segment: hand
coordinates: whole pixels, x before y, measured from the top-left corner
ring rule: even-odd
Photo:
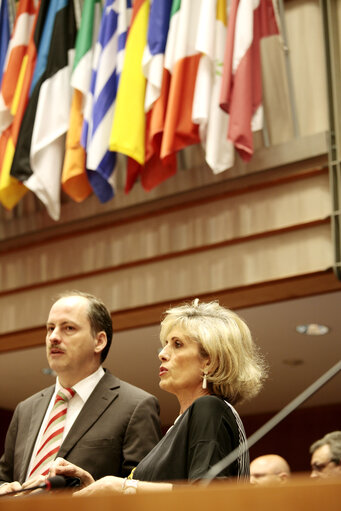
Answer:
[[[20,490],[21,488],[21,484],[17,481],[13,481],[15,482],[5,483],[0,486],[0,495],[4,495],[11,492]]]
[[[25,481],[22,486],[23,489],[29,489],[30,487],[34,487],[39,485],[45,482],[46,478],[46,477],[41,475],[37,475]]]
[[[48,477],[53,477],[56,475],[61,475],[73,477],[78,477],[81,482],[81,488],[86,487],[94,483],[94,480],[90,473],[75,465],[62,458],[56,458],[52,464],[50,468]]]
[[[112,476],[106,476],[91,484],[85,488],[78,491],[73,496],[83,496],[96,495],[104,493],[122,493],[122,487],[123,479],[118,477]]]

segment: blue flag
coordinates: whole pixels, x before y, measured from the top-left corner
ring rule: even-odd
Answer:
[[[10,26],[9,15],[8,0],[0,0],[0,60],[0,87],[1,85],[2,79],[7,51],[10,38]]]

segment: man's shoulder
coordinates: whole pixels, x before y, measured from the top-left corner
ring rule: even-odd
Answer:
[[[56,386],[52,385],[50,386],[45,388],[28,397],[20,402],[17,406],[17,408],[19,407],[21,408],[29,406],[33,404],[37,401],[46,396],[50,398],[52,395],[55,387]]]
[[[107,370],[104,376],[103,375],[103,380],[102,384],[119,388],[119,393],[123,396],[129,397],[138,401],[143,400],[150,398],[156,399],[156,397],[144,390],[132,384],[120,379],[112,374]]]
[[[123,391],[136,396],[142,399],[153,397],[155,398],[155,396],[154,396],[148,392],[125,381],[121,380],[121,388]]]

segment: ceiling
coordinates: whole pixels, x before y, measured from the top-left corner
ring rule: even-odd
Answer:
[[[257,343],[261,347],[269,366],[269,377],[260,395],[249,402],[238,407],[241,414],[249,414],[278,411],[341,359],[341,291],[242,309],[238,311],[248,324]],[[105,366],[119,377],[152,393],[159,398],[161,409],[161,422],[165,425],[173,422],[178,413],[178,405],[175,397],[159,389],[158,384],[158,374],[159,326],[152,326],[115,333],[113,344]],[[54,382],[53,376],[43,374],[43,370],[47,367],[44,346],[42,347],[0,354],[0,388],[12,390],[0,393],[0,408],[13,409],[19,401]],[[305,402],[303,406],[340,403],[341,371],[336,376]],[[329,333],[323,336],[309,336],[298,334],[295,329],[297,324],[318,323],[329,326]]]

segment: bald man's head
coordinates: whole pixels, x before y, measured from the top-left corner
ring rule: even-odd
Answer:
[[[261,456],[252,461],[250,465],[250,473],[251,477],[250,480],[252,484],[267,484],[275,482],[285,482],[290,475],[290,468],[288,464],[285,459],[278,455],[272,454]]]

